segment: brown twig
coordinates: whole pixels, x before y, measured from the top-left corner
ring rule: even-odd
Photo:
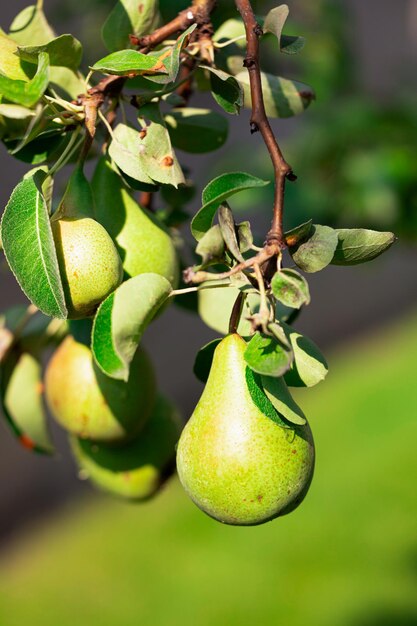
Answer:
[[[273,220],[266,240],[268,244],[277,243],[281,249],[285,247],[283,224],[283,212],[285,185],[286,179],[295,180],[291,167],[285,160],[271,127],[267,117],[264,102],[259,57],[259,39],[262,34],[262,30],[255,17],[250,0],[236,0],[236,5],[244,22],[247,41],[247,50],[244,65],[248,70],[249,74],[252,104],[251,127],[251,132],[260,131],[271,157],[275,175],[275,191]]]

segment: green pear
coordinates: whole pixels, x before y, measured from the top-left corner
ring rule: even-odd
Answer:
[[[179,275],[179,264],[174,244],[167,230],[153,214],[140,206],[132,197],[119,176],[113,169],[109,161],[104,156],[98,164],[93,177],[92,186],[95,202],[95,214],[97,219],[106,229],[115,242],[123,263],[123,268],[127,278],[133,277],[139,274],[150,272],[160,274],[170,281],[174,288],[177,286]]]
[[[77,438],[71,436],[71,446],[78,465],[82,471],[91,481],[94,485],[103,490],[126,499],[138,501],[152,497],[171,474],[175,466],[175,446],[180,435],[182,423],[178,413],[174,406],[164,398],[159,396],[154,411],[141,432],[129,443],[121,448],[112,448],[108,446]]]
[[[111,238],[103,226],[90,217],[64,217],[51,223],[68,312],[69,319],[78,319],[93,315],[98,305],[119,286],[123,277],[122,263],[115,246]]]
[[[180,480],[191,499],[207,514],[224,523],[235,525],[254,525],[263,523],[291,511],[300,503],[306,492],[311,481],[314,467],[314,445],[309,425],[299,427],[285,422],[277,423],[265,415],[262,409],[267,399],[262,389],[257,386],[244,359],[246,343],[239,335],[233,334],[224,338],[216,349],[207,384],[193,414],[181,435],[177,451],[177,467]]]
[[[128,382],[112,379],[103,374],[95,364],[91,351],[86,345],[75,340],[72,336],[68,336],[54,353],[47,367],[45,375],[45,393],[49,408],[56,421],[68,431],[80,437],[108,443],[123,443],[137,434],[147,421],[154,407],[156,383],[151,362],[142,348],[138,350],[131,364]]]

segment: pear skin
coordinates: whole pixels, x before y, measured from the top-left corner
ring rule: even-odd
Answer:
[[[215,350],[213,362],[207,384],[191,418],[182,433],[177,450],[177,470],[183,486],[196,505],[210,516],[224,523],[234,525],[257,525],[273,519],[290,511],[301,502],[310,484],[314,468],[314,443],[309,425],[295,426],[285,422],[281,424],[272,421],[259,407],[267,400],[262,389],[250,390],[250,378],[244,357],[246,343],[239,335],[233,334],[224,338]],[[253,398],[261,393],[256,403]]]
[[[94,313],[99,304],[119,286],[123,277],[122,263],[112,239],[101,224],[89,217],[81,218],[63,218],[51,223],[68,312],[69,319],[78,319],[90,316]]]
[[[175,468],[175,447],[181,431],[182,423],[178,413],[174,406],[161,395],[157,400],[154,411],[141,432],[131,442],[120,448],[115,448],[85,440],[71,437],[71,446],[79,467],[95,486],[107,492],[128,500],[139,501],[148,499],[156,493]]]
[[[45,393],[48,405],[53,416],[60,425],[68,431],[80,437],[113,444],[123,443],[135,436],[143,427],[154,409],[156,383],[152,365],[144,350],[139,348],[131,364],[129,382],[112,379],[104,375],[94,363],[91,351],[86,345],[75,340],[72,336],[68,336],[54,353],[47,367],[45,375]]]

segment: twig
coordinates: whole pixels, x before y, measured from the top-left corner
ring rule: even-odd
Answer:
[[[267,236],[267,243],[276,242],[282,250],[285,246],[283,224],[283,210],[285,185],[286,179],[295,180],[291,167],[285,160],[273,132],[267,117],[264,103],[259,56],[259,39],[262,34],[262,30],[255,17],[250,0],[236,0],[236,5],[242,17],[245,26],[247,45],[247,51],[244,66],[248,69],[250,82],[252,104],[251,127],[251,133],[260,131],[271,157],[274,169],[275,179],[275,188],[274,211],[271,228]]]
[[[204,271],[200,271],[194,272],[193,268],[186,269],[183,273],[183,278],[185,283],[192,283],[196,284],[212,280],[220,280],[228,278],[238,273],[251,268],[256,264],[261,266],[278,253],[276,241],[270,244],[266,244],[264,248],[255,256],[244,261],[235,266],[228,271],[216,274]]]

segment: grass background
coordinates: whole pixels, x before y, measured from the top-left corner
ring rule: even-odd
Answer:
[[[248,626],[278,624],[286,626],[415,626],[417,622],[417,314],[391,328],[379,330],[375,337],[344,347],[330,359],[331,370],[326,384],[298,394],[298,399],[309,416],[317,447],[317,470],[308,498],[294,514],[257,528],[228,528],[204,516],[187,498],[175,479],[157,499],[142,506],[129,505],[91,493],[28,531],[0,561],[0,626],[137,626],[141,624],[163,626]]]

